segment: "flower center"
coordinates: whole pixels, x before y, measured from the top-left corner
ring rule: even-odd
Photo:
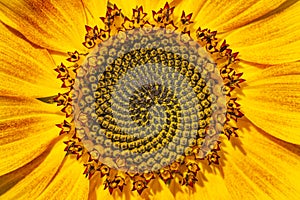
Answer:
[[[147,29],[136,29],[120,33],[101,43],[88,55],[78,71],[74,86],[74,92],[78,98],[73,101],[76,131],[80,133],[79,139],[83,142],[84,147],[90,152],[91,158],[119,170],[142,173],[152,171],[156,171],[176,161],[182,161],[188,156],[195,154],[199,157],[207,154],[218,140],[218,136],[221,132],[225,119],[217,117],[226,114],[226,96],[222,93],[223,81],[216,66],[202,47],[197,43],[181,34],[173,33],[167,33],[165,29],[157,28]],[[204,152],[199,154],[200,148]]]
[[[57,67],[58,76],[63,82],[62,87],[69,88],[69,92],[59,94],[54,100],[59,106],[63,106],[62,110],[66,115],[66,120],[57,126],[61,129],[60,134],[68,134],[72,138],[65,142],[67,154],[76,155],[78,159],[82,159],[86,168],[84,174],[89,177],[99,173],[104,180],[104,184],[111,194],[116,188],[122,191],[123,187],[129,187],[141,194],[147,187],[148,183],[154,179],[160,178],[167,184],[174,180],[183,185],[192,186],[198,181],[197,177],[201,171],[198,162],[205,162],[209,164],[219,164],[220,134],[230,137],[238,135],[234,122],[243,115],[240,111],[240,105],[236,102],[237,98],[232,97],[232,91],[244,81],[241,77],[243,73],[236,73],[235,68],[237,53],[232,53],[225,41],[221,44],[216,37],[217,32],[199,28],[192,28],[191,14],[186,15],[184,11],[177,21],[172,21],[177,18],[173,16],[174,7],[167,4],[158,11],[153,11],[152,18],[145,14],[142,7],[134,9],[132,17],[126,17],[116,5],[110,6],[105,17],[100,18],[105,25],[104,29],[86,26],[87,33],[83,45],[91,51],[87,54],[76,52],[69,52],[68,61],[75,64],[69,66],[61,65]],[[44,97],[39,99],[43,101],[49,99]]]

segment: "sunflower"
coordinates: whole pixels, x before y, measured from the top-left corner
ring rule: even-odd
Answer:
[[[193,199],[300,199],[299,147],[300,115],[299,77],[300,71],[299,55],[300,51],[300,21],[299,16],[300,2],[296,0],[256,1],[151,1],[101,1],[47,0],[42,2],[31,0],[6,0],[1,2],[1,31],[0,100],[1,104],[0,125],[0,199]],[[128,105],[128,111],[120,115],[114,111],[119,109],[118,101]],[[143,87],[138,87],[130,81],[132,77],[140,78]],[[180,131],[180,121],[187,119],[186,130]],[[112,92],[112,85],[116,85],[116,80],[120,84],[113,88],[122,93]],[[128,125],[127,121],[132,121],[139,126]],[[203,68],[196,67],[198,60]],[[219,93],[211,90],[220,87]],[[181,88],[175,87],[179,80]],[[137,136],[127,133],[136,132]],[[156,47],[156,42],[163,46]],[[217,112],[219,106],[222,112]]]

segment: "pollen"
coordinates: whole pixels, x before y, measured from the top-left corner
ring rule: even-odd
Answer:
[[[195,186],[201,177],[202,170],[199,164],[220,165],[221,137],[225,136],[229,139],[237,134],[236,121],[243,116],[233,92],[244,80],[241,73],[235,71],[238,53],[233,53],[226,41],[220,42],[215,31],[199,28],[195,31],[191,26],[192,13],[186,13],[182,11],[181,17],[174,16],[174,8],[167,3],[164,7],[151,13],[145,13],[142,7],[133,8],[132,16],[124,16],[121,9],[114,5],[110,5],[105,16],[100,18],[105,28],[85,26],[86,34],[83,43],[89,53],[68,52],[67,65],[63,63],[54,70],[59,73],[57,78],[61,79],[63,88],[68,88],[68,92],[56,96],[54,100],[67,117],[62,123],[57,125],[60,129],[60,134],[68,135],[70,139],[66,142],[66,155],[73,156],[84,163],[86,169],[83,173],[89,178],[96,176],[103,181],[104,186],[111,194],[117,190],[121,192],[126,187],[141,194],[146,190],[152,189],[148,184],[155,179],[161,179],[168,185],[172,182],[190,187]]]

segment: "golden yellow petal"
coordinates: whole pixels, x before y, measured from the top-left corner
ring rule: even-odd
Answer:
[[[18,97],[0,97],[0,172],[0,176],[23,166],[41,154],[59,134],[59,129],[55,128],[55,124],[59,123],[63,120],[63,116],[56,114],[57,108],[55,109],[54,105],[50,105],[31,99],[26,99]]]
[[[53,60],[53,61],[55,64],[55,66],[58,66],[62,64],[63,62],[63,64],[68,66],[69,63],[67,62],[67,58],[71,57],[67,54],[69,53],[61,53],[49,52],[50,55]],[[58,74],[59,73],[56,73],[56,78]],[[60,82],[61,84],[62,82],[59,78]],[[71,63],[70,67],[72,65]]]
[[[234,0],[224,1],[219,0],[215,1],[207,1],[204,7],[200,11],[197,17],[197,20],[202,28],[203,25],[208,28],[222,32],[233,30],[237,28],[247,24],[268,13],[281,5],[281,4],[286,1],[282,0],[274,0],[276,1],[263,0],[259,1],[255,0],[239,1]]]
[[[222,199],[226,200],[229,199],[233,199],[228,191],[224,180],[221,174],[217,172],[206,171],[202,166],[202,170],[205,170],[205,171],[204,175],[198,176],[198,183],[195,184],[193,189],[189,188],[189,194],[187,199],[199,200],[210,199]],[[182,196],[187,195],[183,193]]]
[[[98,199],[113,200],[115,199],[109,192],[108,190],[104,190],[104,185],[102,184],[100,185],[97,186],[99,187],[95,186],[97,187],[95,193],[96,193],[94,197],[94,198]],[[91,199],[93,199],[92,197]]]
[[[196,18],[200,10],[205,3],[205,1],[201,0],[200,1],[188,0],[175,0],[170,4],[173,6],[175,6],[174,12],[174,16],[175,15],[180,18],[182,14],[183,10],[185,13],[185,15],[187,15],[191,13],[193,13],[192,17],[192,21],[195,22],[197,22],[197,20]]]
[[[159,180],[157,180],[153,181],[152,185],[149,185],[153,191],[153,196],[152,198],[156,200],[164,199],[173,200],[174,198],[174,197],[170,190],[169,186],[164,183],[160,178]]]
[[[300,186],[299,184],[300,176],[298,168],[300,167],[299,155],[300,151],[298,146],[292,145],[278,140],[274,141],[266,137],[247,120],[242,120],[239,124],[240,129],[239,138],[232,138],[232,144],[222,143],[221,165],[215,167],[202,164],[202,170],[204,170],[204,174],[198,177],[200,183],[196,184],[194,191],[190,193],[190,199],[198,200],[201,199],[233,199],[237,200],[244,199],[250,200],[255,199],[300,199]]]
[[[300,156],[299,146],[289,144],[279,140],[268,137],[266,137],[266,133],[253,127],[249,121],[243,120],[239,126],[243,127],[240,132],[240,139],[234,137],[233,145],[229,145],[225,148],[227,161],[225,161],[224,174],[224,179],[230,193],[238,199],[244,198],[253,199],[255,197],[259,199],[264,199],[268,197],[271,199],[300,199],[300,175],[299,171],[300,165],[299,154]]]
[[[300,3],[299,1],[282,12],[270,16],[266,18],[241,28],[233,32],[226,37],[228,43],[234,51],[240,52],[239,57],[240,59],[256,63],[271,64],[278,64],[288,62],[298,61],[300,53],[300,15],[298,14],[300,9]]]
[[[104,190],[103,179],[100,179],[100,174],[99,172],[95,172],[95,174],[91,177],[89,185],[89,199],[94,200],[94,199],[98,199],[113,200],[113,197],[109,194],[108,190]]]
[[[101,17],[105,17],[107,9],[107,0],[82,0],[83,4],[87,18],[87,25],[92,26],[94,26],[100,24],[100,28],[102,24],[103,26],[103,23],[99,23],[102,21],[98,18]]]
[[[29,43],[14,34],[2,24],[0,24],[1,33],[0,34],[0,50],[1,54],[0,61],[0,91],[1,95],[14,95],[23,96],[42,97],[54,95],[58,93],[62,83],[56,78],[58,74],[54,71],[55,65],[49,53],[45,50],[35,48]]]
[[[1,153],[0,157],[1,161],[0,168],[0,175],[5,174],[18,168],[23,166],[38,156],[48,148],[51,143],[57,136],[58,132],[56,128],[48,129],[41,132],[42,133],[37,133],[31,132],[32,135],[10,143],[6,144],[0,146],[0,153]],[[20,132],[15,134],[21,134]]]
[[[245,86],[242,91],[243,95],[241,95],[239,101],[241,104],[243,113],[257,126],[261,128],[271,135],[291,143],[300,144],[300,76],[300,63],[292,63],[284,65],[270,67],[263,70],[255,75],[248,78]]]
[[[84,26],[86,22],[83,6],[81,1],[67,0],[62,1],[58,0],[33,1],[27,0],[4,0],[1,3],[0,11],[1,21],[19,31],[29,40],[34,43],[45,48],[64,52],[84,49],[82,42],[84,39],[85,31]]]
[[[251,78],[259,73],[261,73],[264,69],[270,67],[266,65],[259,66],[261,65],[255,65],[251,63],[248,63],[241,61],[238,63],[238,67],[235,68],[236,72],[239,73],[243,73],[242,78],[247,80],[251,79]],[[248,82],[244,83],[242,84],[248,84],[246,83]]]
[[[36,200],[53,199],[76,200],[83,200],[88,199],[89,189],[89,179],[83,175],[84,167],[82,163],[78,161],[73,157],[67,156],[65,160],[53,179],[48,186],[43,192]]]
[[[103,188],[102,187],[100,192],[100,189],[98,193],[97,192],[98,196],[97,194],[97,199],[113,200],[115,199],[113,198],[112,195],[111,196],[107,190],[105,192]]]
[[[1,198],[6,199],[36,199],[43,191],[51,181],[59,169],[62,162],[65,157],[64,147],[66,146],[61,139],[53,147],[48,149],[47,151],[37,158],[25,166],[4,176],[0,178],[3,182],[1,183],[0,188],[5,189],[7,186],[9,190],[2,194]],[[34,168],[30,167],[34,165]],[[0,193],[1,196],[1,190]]]
[[[191,191],[189,187],[184,185],[179,184],[178,182],[172,181],[170,184],[170,190],[173,195],[174,198],[176,199],[185,200],[189,200],[190,198],[190,193]]]

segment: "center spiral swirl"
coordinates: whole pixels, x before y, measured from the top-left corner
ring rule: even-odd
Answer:
[[[226,105],[225,96],[222,92],[223,82],[216,65],[202,47],[191,39],[185,34],[179,34],[158,28],[145,29],[141,28],[120,33],[101,43],[87,56],[86,60],[78,71],[74,87],[74,92],[77,97],[73,105],[74,110],[76,129],[79,137],[90,154],[92,158],[106,164],[110,167],[129,172],[137,172],[141,173],[158,170],[176,161],[183,161],[186,157],[194,155],[200,149],[205,153],[209,152],[210,147],[217,139],[222,130],[224,121],[218,117],[226,113]]]

